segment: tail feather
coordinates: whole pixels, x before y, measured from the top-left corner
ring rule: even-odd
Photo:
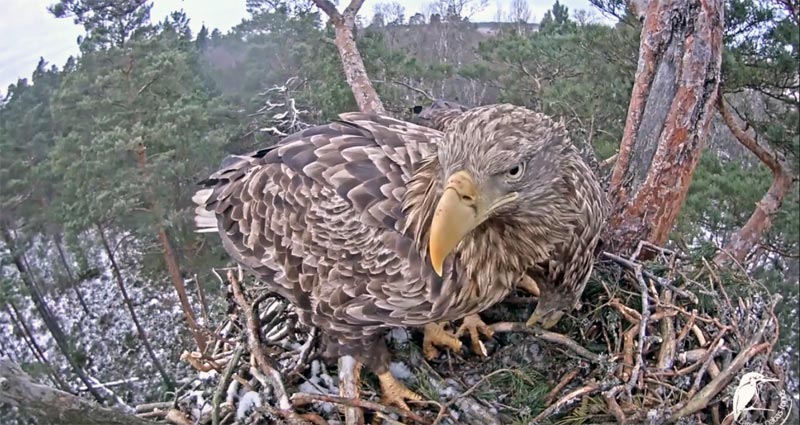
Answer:
[[[194,219],[196,227],[195,233],[213,233],[218,231],[218,226],[216,217],[213,211],[206,210],[206,203],[213,193],[213,189],[208,188],[197,191],[192,198],[192,201],[199,206],[195,210],[195,215]]]

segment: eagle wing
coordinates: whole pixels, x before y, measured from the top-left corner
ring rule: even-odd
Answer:
[[[339,121],[309,129],[286,138],[275,146],[231,159],[229,163],[204,182],[208,188],[196,194],[198,226],[220,234],[226,249],[235,259],[255,273],[260,280],[295,304],[306,324],[339,328],[340,332],[361,333],[369,326],[424,324],[432,316],[445,314],[448,307],[434,296],[443,283],[419,253],[412,238],[404,235],[403,197],[417,165],[435,150],[435,144],[442,135],[438,131],[385,117],[356,113],[342,114]]]
[[[591,178],[591,170],[583,163],[573,162],[561,189],[563,197],[569,204],[568,210],[573,212],[564,216],[562,225],[565,237],[555,239],[550,251],[545,259],[537,262],[528,270],[528,274],[537,282],[541,290],[549,292],[550,297],[557,300],[571,300],[582,293],[583,286],[589,277],[597,251],[601,232],[609,212],[608,202],[597,181]]]

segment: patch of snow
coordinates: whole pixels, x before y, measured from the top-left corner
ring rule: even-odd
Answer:
[[[236,419],[241,420],[245,418],[250,411],[256,408],[261,407],[262,403],[260,394],[253,391],[249,391],[242,396],[242,397],[237,408]]]
[[[387,342],[394,342],[399,345],[405,345],[409,340],[409,335],[408,331],[404,328],[392,328],[386,335]]]
[[[234,379],[229,385],[226,392],[226,398],[225,403],[226,403],[232,406],[239,393],[240,382]]]
[[[314,385],[311,381],[307,381],[302,383],[298,386],[299,391],[304,393],[313,394],[322,394],[326,393],[317,385]]]
[[[207,381],[211,380],[219,374],[216,370],[212,369],[206,372],[202,371],[198,371],[198,378],[203,381]]]
[[[390,371],[395,378],[408,381],[409,380],[413,380],[415,377],[411,371],[408,366],[401,362],[390,362],[389,367]]]
[[[311,366],[311,373],[308,380],[302,383],[298,386],[299,391],[311,394],[328,394],[339,395],[338,387],[335,385],[334,380],[327,372],[323,364],[318,360],[313,360]],[[332,413],[336,407],[332,403],[322,402],[312,402],[315,407],[327,413]]]

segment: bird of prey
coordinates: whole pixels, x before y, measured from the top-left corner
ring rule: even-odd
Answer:
[[[533,277],[542,291],[534,316],[548,325],[578,300],[591,270],[593,249],[605,218],[605,199],[595,178],[567,137],[565,127],[542,114],[508,104],[483,106],[464,111],[441,131],[383,116],[361,113],[344,113],[335,121],[298,132],[270,147],[232,158],[202,183],[206,187],[195,194],[197,231],[218,233],[227,252],[268,287],[295,304],[302,323],[324,329],[328,357],[350,355],[367,366],[379,377],[383,402],[406,408],[405,400],[420,398],[393,377],[388,368],[389,354],[383,336],[391,327],[423,327],[425,344],[460,349],[460,340],[442,328],[440,323],[472,317],[503,299],[520,281]]]
[[[413,122],[428,127],[433,128],[437,130],[444,131],[445,127],[457,117],[470,108],[455,102],[442,99],[436,99],[429,105],[424,107],[420,105],[415,106],[410,110],[415,114]]]

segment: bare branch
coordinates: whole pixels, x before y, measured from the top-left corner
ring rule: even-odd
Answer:
[[[510,332],[522,332],[531,334],[542,340],[563,346],[582,357],[595,363],[601,362],[601,357],[581,346],[576,342],[568,337],[557,333],[529,327],[524,323],[520,322],[500,322],[490,326],[493,332],[497,333]]]
[[[77,396],[36,383],[18,365],[6,360],[0,360],[0,403],[20,410],[46,423],[70,423],[116,425],[146,425],[152,423],[120,411],[109,409]]]
[[[350,399],[331,395],[319,394],[311,394],[299,392],[292,395],[291,401],[296,406],[301,406],[309,403],[313,401],[320,401],[339,404],[346,406],[361,408],[367,409],[388,414],[395,414],[402,417],[410,419],[423,424],[429,424],[430,422],[412,412],[394,407],[390,406],[385,406],[381,404],[374,402],[358,399]]]
[[[773,172],[773,182],[768,190],[757,204],[751,216],[742,228],[732,236],[721,252],[713,259],[717,265],[732,260],[742,263],[758,244],[765,232],[772,227],[771,219],[779,210],[795,178],[791,168],[782,154],[760,142],[745,131],[740,125],[727,107],[724,97],[720,94],[717,98],[716,106],[727,126],[738,141],[749,150]]]
[[[342,15],[338,11],[335,5],[331,2],[327,0],[313,0],[316,5],[327,15],[333,20],[342,20]]]
[[[753,153],[760,160],[775,174],[788,172],[789,168],[782,154],[761,143],[745,131],[739,124],[727,107],[727,103],[724,99],[724,97],[721,93],[718,97],[716,107],[730,131],[740,143]]]
[[[250,351],[255,363],[261,371],[267,376],[279,402],[279,407],[283,410],[289,411],[291,408],[280,374],[275,367],[272,366],[273,361],[266,354],[263,349],[264,345],[261,340],[260,332],[260,328],[257,317],[254,313],[251,304],[247,302],[240,283],[243,273],[239,268],[239,276],[234,275],[233,271],[229,270],[227,276],[231,286],[235,300],[244,316]]]
[[[364,0],[351,0],[350,4],[347,6],[344,12],[344,16],[347,18],[352,16],[353,18],[355,17],[362,6],[364,2]]]

